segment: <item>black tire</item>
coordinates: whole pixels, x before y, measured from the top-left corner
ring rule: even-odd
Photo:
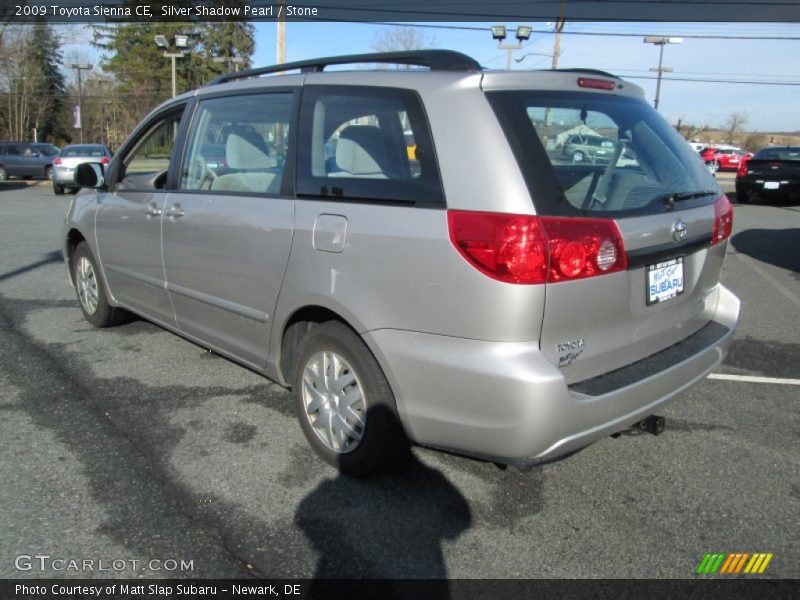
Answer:
[[[736,189],[736,200],[738,204],[748,204],[750,201],[750,193],[743,191]]]
[[[330,321],[311,328],[299,346],[292,381],[292,389],[298,418],[302,430],[310,445],[321,458],[344,474],[353,477],[366,477],[391,468],[408,456],[409,444],[398,418],[393,393],[378,363],[364,342],[348,326],[336,321]],[[323,352],[335,354],[347,364],[342,372],[354,374],[353,386],[357,387],[363,401],[359,407],[365,417],[360,441],[347,440],[356,445],[351,449],[339,453],[323,441],[324,433],[318,434],[306,409],[306,394],[304,390],[304,372]],[[348,389],[353,389],[346,385],[340,392],[342,397],[335,402],[337,407]],[[329,410],[330,405],[317,412],[318,419],[323,419],[325,411]],[[336,437],[331,426],[330,431],[331,437]],[[317,389],[316,383],[308,383]]]
[[[53,185],[53,190],[56,195],[63,195],[65,191],[65,187],[62,185],[54,182]]]
[[[75,286],[81,310],[85,319],[95,327],[102,328],[115,326],[130,321],[131,314],[123,309],[111,306],[108,302],[107,289],[102,274],[98,268],[97,263],[86,242],[82,242],[77,245],[70,262],[70,266],[73,282]],[[90,311],[81,299],[79,273],[82,258],[86,260],[91,267],[92,277],[96,285],[96,307],[94,311]]]
[[[53,171],[52,166],[46,166],[44,170],[44,175],[45,179],[52,180],[53,176]]]
[[[581,162],[584,160],[585,156],[584,152],[580,151],[575,151],[572,155],[573,162]]]
[[[9,175],[7,169],[3,168],[5,167],[0,166],[0,181],[6,181],[9,179]]]

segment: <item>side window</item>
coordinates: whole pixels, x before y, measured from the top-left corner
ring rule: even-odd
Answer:
[[[444,201],[430,133],[420,100],[413,91],[387,88],[307,86],[304,91],[299,132],[298,161],[298,194],[305,196],[442,205]]]
[[[265,94],[247,94],[235,97],[222,97],[200,101],[190,135],[188,149],[181,170],[180,189],[267,194],[276,194],[280,192],[287,151],[292,100],[292,92]]]
[[[122,171],[120,175],[120,184],[123,188],[134,189],[161,189],[165,188],[170,159],[178,132],[182,114],[182,110],[170,114],[153,124],[136,143],[132,149],[124,157],[122,161]]]
[[[22,154],[22,148],[17,144],[10,144],[8,147],[8,153],[9,155],[18,156]]]

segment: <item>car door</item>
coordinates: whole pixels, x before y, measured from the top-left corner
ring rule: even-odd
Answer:
[[[285,158],[292,153],[288,140],[295,93],[290,88],[275,91],[206,97],[198,101],[181,168],[178,189],[168,195],[163,217],[163,249],[167,286],[175,310],[178,327],[188,335],[207,343],[212,347],[256,367],[265,367],[272,319],[287,262],[292,238],[294,213],[293,176]],[[224,148],[224,160],[219,159],[220,148]]]
[[[157,322],[175,326],[174,313],[166,288],[161,250],[161,228],[162,216],[167,198],[168,170],[180,131],[181,119],[186,105],[177,105],[154,116],[139,128],[122,150],[109,171],[109,191],[99,193],[96,217],[96,231],[99,256],[110,292],[119,303]]]
[[[11,143],[7,145],[7,153],[4,159],[4,165],[10,176],[23,176],[27,175],[23,157],[23,145],[20,144]]]

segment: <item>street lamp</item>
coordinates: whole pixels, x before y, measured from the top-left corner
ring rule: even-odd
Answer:
[[[235,65],[234,71],[239,72],[239,65],[245,62],[242,57],[238,56],[228,57],[230,56],[220,56],[218,57],[214,57],[212,60],[217,63],[224,63],[228,64],[228,69],[230,69],[230,65],[233,64]]]
[[[77,71],[78,85],[78,98],[77,113],[75,121],[76,126],[79,130],[79,137],[80,143],[83,143],[82,112],[82,70],[91,70],[94,66],[89,63],[71,63],[66,66],[74,69]]]
[[[512,54],[514,50],[518,50],[523,47],[522,42],[528,40],[532,33],[532,27],[528,26],[518,26],[516,30],[515,36],[518,41],[517,44],[505,44],[501,43],[507,38],[507,30],[505,26],[501,25],[491,26],[491,31],[493,39],[498,40],[498,49],[503,49],[507,51],[507,69],[511,71],[512,65]]]
[[[168,39],[162,34],[154,35],[154,40],[157,46],[165,49],[163,56],[171,59],[172,96],[176,97],[176,59],[183,57],[189,44],[188,36],[179,34],[174,36],[173,41],[174,47],[185,49],[178,52],[169,52],[170,45]]]
[[[653,44],[659,46],[659,64],[657,68],[650,68],[650,71],[657,72],[657,85],[654,103],[655,110],[657,110],[659,105],[660,92],[662,73],[667,72],[673,72],[672,68],[662,66],[664,47],[667,44],[679,44],[683,43],[683,38],[676,37],[646,36],[643,41],[646,43]]]

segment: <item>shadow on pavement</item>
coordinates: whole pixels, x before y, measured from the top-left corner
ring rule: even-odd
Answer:
[[[30,264],[2,274],[0,274],[0,281],[6,280],[49,264],[61,262],[63,261],[62,251],[56,250],[47,253],[43,259]]]
[[[0,192],[9,191],[20,190],[28,187],[28,183],[21,181],[5,181],[0,184]]]
[[[749,229],[736,234],[731,241],[733,246],[737,252],[745,254],[762,262],[768,263],[800,274],[800,229],[794,228],[792,229]]]
[[[295,523],[311,543],[318,554],[314,580],[379,578],[384,579],[430,579],[425,588],[425,593],[436,592],[432,597],[445,599],[450,596],[442,545],[445,540],[454,540],[471,526],[472,516],[466,499],[438,470],[428,467],[413,457],[391,472],[365,480],[355,479],[342,475],[324,481],[300,502],[295,514]],[[389,589],[386,598],[408,590],[398,585],[397,589]],[[319,581],[319,593],[328,588],[323,581]]]

